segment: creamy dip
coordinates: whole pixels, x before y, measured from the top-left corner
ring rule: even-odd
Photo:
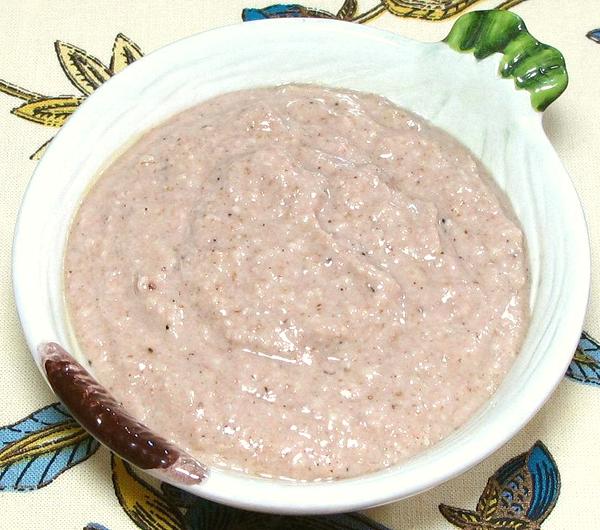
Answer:
[[[474,414],[495,391],[519,350],[528,318],[527,267],[522,233],[481,165],[467,149],[444,132],[379,96],[303,84],[243,91],[219,96],[181,113],[144,135],[104,172],[84,200],[72,226],[66,254],[66,296],[75,335],[96,376],[133,415],[204,462],[267,475],[306,479],[349,477],[393,465],[448,436]]]

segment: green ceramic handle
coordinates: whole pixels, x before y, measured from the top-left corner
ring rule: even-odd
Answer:
[[[568,76],[563,55],[556,49],[538,41],[529,33],[522,19],[514,13],[502,10],[473,11],[461,16],[456,22],[448,35],[444,40],[454,50],[462,52],[472,52],[477,59],[483,59],[494,53],[502,53],[503,57],[500,64],[499,73],[503,78],[513,78],[516,86],[530,92],[532,105],[535,110],[542,111],[561,95],[568,85]]]

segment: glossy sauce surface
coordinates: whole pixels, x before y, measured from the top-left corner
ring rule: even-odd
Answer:
[[[493,393],[516,357],[528,319],[528,286],[523,237],[479,162],[453,138],[379,96],[306,85],[292,85],[225,94],[185,111],[143,136],[106,170],[84,200],[73,224],[65,260],[66,294],[75,335],[96,376],[134,416],[208,465],[219,464],[256,473],[302,479],[326,479],[352,476],[390,466],[432,445],[462,425]]]

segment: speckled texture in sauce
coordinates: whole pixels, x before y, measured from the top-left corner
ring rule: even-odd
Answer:
[[[526,261],[522,233],[491,188],[484,170],[474,157],[452,137],[378,96],[306,86],[286,86],[223,95],[184,112],[146,134],[107,169],[85,199],[74,221],[66,255],[66,296],[75,333],[98,378],[139,419],[207,464],[220,464],[252,472],[303,479],[347,477],[390,466],[432,445],[464,423],[492,395],[516,356],[528,318]]]

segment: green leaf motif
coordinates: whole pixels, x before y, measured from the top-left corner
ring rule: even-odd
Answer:
[[[522,19],[513,13],[501,10],[474,11],[459,18],[444,41],[454,50],[462,52],[472,52],[477,59],[483,59],[495,53],[503,53],[498,73],[505,78],[513,78],[516,87],[530,91],[532,107],[539,111],[543,111],[564,92],[568,84],[568,76],[564,59],[561,53],[556,49],[538,41],[529,33]]]

